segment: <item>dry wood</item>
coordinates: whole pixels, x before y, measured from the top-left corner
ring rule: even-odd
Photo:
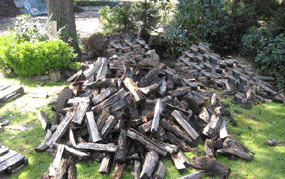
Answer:
[[[74,156],[78,157],[79,159],[80,160],[86,158],[90,157],[89,156],[89,154],[75,149],[67,146],[65,146],[65,150],[67,151]]]
[[[62,159],[62,155],[64,150],[64,145],[60,144],[58,144],[57,148],[57,152],[54,158],[52,163],[50,164],[49,171],[49,176],[55,176],[60,166],[60,163]]]
[[[154,69],[150,70],[147,74],[148,75],[146,75],[139,81],[138,86],[141,87],[146,87],[150,85],[157,77],[159,73],[160,72],[156,69]]]
[[[69,131],[69,139],[73,147],[76,147],[77,144],[76,143],[74,136],[73,130],[70,128]]]
[[[41,152],[45,151],[48,147],[49,146],[45,143],[49,140],[50,140],[50,139],[52,135],[52,131],[49,129],[48,129],[45,136],[43,142],[42,140],[41,144],[38,145],[35,149],[36,152]],[[1,152],[0,154],[1,156]]]
[[[100,131],[100,133],[103,139],[105,139],[109,134],[112,130],[115,125],[115,124],[117,121],[114,116],[110,115],[106,121],[105,125],[104,125]]]
[[[204,149],[206,157],[207,156],[211,158],[214,157],[214,141],[211,139],[206,139]]]
[[[246,152],[245,147],[241,144],[237,142],[233,139],[228,138],[224,141],[223,145],[223,149],[221,149],[223,152],[230,153],[230,154],[238,156],[246,160],[247,160],[251,161],[253,158],[253,156]]]
[[[62,158],[58,168],[56,172],[56,173],[53,178],[56,179],[60,179],[65,178],[67,177],[68,167],[68,160],[64,158]]]
[[[71,98],[73,94],[72,90],[68,87],[65,87],[62,91],[57,98],[55,103],[54,104],[54,111],[56,111],[61,112],[64,107],[66,104],[68,100],[69,99]]]
[[[105,174],[109,174],[111,162],[111,154],[109,153],[105,153],[105,156],[102,161],[100,165],[99,171],[97,172]]]
[[[135,160],[134,163],[134,177],[135,179],[139,179],[139,178],[141,171],[141,162],[139,160]]]
[[[153,176],[153,179],[163,179],[165,175],[166,171],[166,166],[160,161],[159,160],[158,166]]]
[[[220,117],[216,115],[212,115],[211,119],[210,121],[204,129],[203,132],[203,134],[208,135],[206,136],[210,137],[214,136],[217,133],[220,128],[220,126],[222,122],[222,118],[220,118]]]
[[[111,95],[116,92],[115,88],[111,87],[107,88],[104,92],[102,92],[98,95],[94,96],[92,99],[93,104],[96,105],[98,104]]]
[[[108,67],[107,68],[108,63],[107,59],[103,57],[102,59],[101,57],[101,65],[99,69],[96,77],[96,81],[105,81],[106,77],[106,75]]]
[[[98,127],[95,121],[93,111],[88,111],[90,112],[86,112],[87,125],[90,137],[91,137],[91,141],[94,143],[95,143],[102,140],[101,136],[99,132]]]
[[[174,110],[171,114],[176,120],[184,129],[191,137],[192,138],[195,140],[199,137],[199,135],[191,125],[183,118],[179,112],[180,111]]]
[[[151,131],[153,134],[157,134],[159,129],[160,114],[161,114],[163,110],[161,101],[159,98],[155,106],[154,116],[152,121],[151,130]]]
[[[114,152],[116,152],[117,148],[117,145],[116,145],[112,143],[107,144],[91,143],[78,143],[76,147],[79,149],[93,150],[98,151]]]
[[[66,82],[69,83],[73,81],[73,80],[77,78],[82,74],[82,70],[79,70],[79,71],[67,79]]]
[[[24,90],[22,86],[11,86],[7,88],[2,91],[0,91],[0,103],[3,103],[8,101],[14,98],[24,94]]]
[[[47,129],[51,127],[51,123],[48,118],[48,117],[43,111],[39,111],[38,116],[38,120],[40,121],[42,128],[46,130]]]
[[[79,103],[76,109],[75,110],[75,114],[72,120],[72,122],[80,125],[82,122],[86,112],[87,111],[89,106],[89,102],[79,102]]]
[[[146,155],[144,163],[142,169],[141,173],[139,178],[142,179],[147,179],[151,177],[153,172],[154,172],[155,168],[159,161],[159,157],[158,153],[155,153],[157,152],[150,150],[152,151],[149,151]]]
[[[118,143],[118,148],[115,155],[115,161],[119,163],[124,163],[126,161],[126,157],[128,152],[127,145],[127,134],[126,130],[122,129],[119,136]]]
[[[198,179],[202,178],[202,177],[207,175],[207,172],[203,170],[204,171],[201,171],[189,174],[182,177],[176,178],[179,179]]]
[[[120,179],[123,173],[124,168],[126,167],[126,163],[121,163],[123,164],[116,163],[115,166],[115,171],[112,175],[111,173],[111,178],[114,179]]]
[[[47,144],[51,149],[55,143],[60,140],[61,137],[63,136],[67,129],[74,115],[74,113],[72,112],[68,112],[65,116],[64,118],[53,134],[51,138],[47,143]]]
[[[68,165],[69,163],[68,172],[67,179],[76,179],[76,168],[75,164],[72,160],[72,158],[69,158]]]

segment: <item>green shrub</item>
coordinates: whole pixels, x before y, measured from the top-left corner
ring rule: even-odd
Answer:
[[[17,40],[13,40],[11,36],[0,36],[0,42],[10,39],[13,42],[8,44],[5,48],[0,48],[0,66],[5,70],[10,70],[10,73],[16,74],[21,76],[44,75],[47,71],[60,70],[66,68],[69,64],[72,57],[72,50],[67,44],[60,40],[44,41],[43,42],[37,41],[33,42],[27,41],[20,43],[15,43]]]
[[[77,62],[69,64],[69,68],[74,71],[78,71],[82,66],[80,62]]]
[[[285,70],[285,38],[284,34],[280,34],[270,41],[266,47],[257,55],[255,59],[256,65],[257,66],[261,68],[262,72],[267,72],[272,75],[276,77],[278,85],[277,86],[279,89],[284,88]]]

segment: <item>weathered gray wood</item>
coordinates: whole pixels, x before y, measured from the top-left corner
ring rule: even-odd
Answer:
[[[95,121],[93,111],[88,111],[90,112],[86,112],[87,125],[90,137],[91,137],[91,141],[94,143],[95,143],[102,140],[101,136],[99,132],[98,127]]]
[[[155,140],[159,147],[163,149],[168,152],[168,153],[173,154],[178,152],[178,147],[175,145],[167,143],[162,142],[158,140]]]
[[[174,110],[171,114],[176,120],[184,129],[191,137],[192,138],[195,140],[199,137],[199,135],[191,125],[183,118],[179,112],[180,111]]]
[[[46,130],[47,129],[51,127],[51,123],[48,118],[48,117],[43,111],[39,111],[38,114],[38,120],[40,121],[42,128]]]
[[[153,69],[151,70],[142,78],[141,79],[138,84],[139,87],[145,87],[149,86],[152,82],[153,81],[158,77],[159,71],[157,69]]]
[[[206,139],[204,147],[205,155],[212,158],[213,156],[214,158],[214,141],[211,139]]]
[[[153,121],[152,119],[151,131],[153,134],[157,134],[159,129],[159,126],[160,116],[163,110],[162,105],[162,103],[160,99],[158,99],[156,105],[155,104],[154,114]]]
[[[212,116],[209,123],[207,125],[203,130],[203,134],[208,135],[206,136],[211,137],[217,133],[220,128],[221,122],[222,122],[222,118],[220,118],[220,117],[216,115],[212,115]]]
[[[123,164],[116,163],[115,166],[115,171],[112,175],[111,173],[111,178],[114,179],[120,179],[126,166],[126,163],[121,163]]]
[[[68,160],[64,158],[62,158],[60,162],[59,166],[53,178],[56,179],[60,179],[65,178],[67,177],[68,167]]]
[[[139,160],[135,160],[134,163],[134,177],[135,179],[139,179],[139,178],[141,171],[141,162]]]
[[[63,111],[62,110],[66,104],[69,98],[70,100],[71,96],[72,98],[73,92],[69,87],[65,87],[58,96],[55,102],[54,103],[54,107],[53,107],[55,111],[59,112]]]
[[[79,71],[67,79],[66,82],[69,83],[73,81],[73,80],[77,78],[82,74],[82,70],[79,70]]]
[[[49,141],[48,140],[47,144],[51,149],[55,143],[62,137],[68,128],[69,125],[74,115],[74,113],[72,112],[68,112],[65,116],[61,123],[60,124],[57,128],[56,130]]]
[[[226,121],[223,119],[222,118],[222,122],[220,128],[220,138],[223,138],[221,139],[228,137],[229,133],[228,133]]]
[[[162,82],[158,92],[161,96],[165,96],[167,88],[166,76],[165,78],[165,75],[162,79]]]
[[[97,74],[96,79],[96,81],[104,81],[106,79],[106,75],[108,67],[107,68],[108,63],[107,58],[103,58],[105,57],[101,58],[101,60],[102,62]]]
[[[96,105],[103,101],[105,99],[109,96],[116,92],[115,88],[111,87],[107,88],[104,92],[102,92],[98,95],[94,96],[92,99],[93,104]]]
[[[188,134],[183,132],[180,128],[173,123],[172,123],[169,121],[163,118],[160,123],[161,123],[162,126],[167,130],[172,132],[172,133],[186,141],[188,144],[192,144],[193,141]]]
[[[133,80],[132,78],[128,78],[128,77],[123,80],[125,81],[123,81],[125,85],[133,95],[136,102],[138,102],[144,98],[140,95],[139,96],[139,91],[140,91],[137,85]]]
[[[227,153],[238,156],[246,160],[251,161],[253,158],[254,157],[245,151],[245,147],[241,144],[237,142],[233,139],[228,138],[224,141],[223,145],[223,149],[220,149]]]
[[[205,106],[199,114],[200,119],[202,119],[205,123],[209,123],[210,119],[210,115],[206,107]]]
[[[60,144],[59,144],[57,146],[57,152],[54,158],[52,163],[50,164],[49,171],[49,176],[51,177],[56,175],[56,173],[60,166],[60,161],[61,163],[62,156],[64,149],[64,145]]]
[[[215,107],[215,106],[217,102],[217,94],[215,93],[214,92],[211,98],[211,106],[214,107]]]
[[[132,139],[137,140],[143,144],[148,148],[151,150],[153,150],[160,154],[164,156],[166,156],[167,152],[163,149],[160,148],[157,143],[150,139],[145,136],[137,131],[131,128],[129,128],[127,132],[127,136],[131,138]]]
[[[106,121],[105,125],[104,125],[100,131],[100,135],[101,135],[104,140],[109,134],[115,125],[116,124],[116,120],[114,116],[110,115]]]
[[[147,179],[151,177],[159,161],[159,157],[158,153],[155,153],[157,152],[150,150],[152,151],[149,151],[146,155],[144,163],[142,169],[141,173],[139,178],[142,179]]]
[[[0,144],[0,157],[5,154],[9,151],[9,148]],[[1,160],[0,159],[0,161],[1,161]]]
[[[159,160],[158,166],[153,176],[153,179],[163,179],[165,175],[166,171],[166,166],[160,161]]]
[[[68,163],[69,167],[68,170],[67,179],[76,179],[76,168],[75,164],[70,156]]]
[[[145,133],[149,132],[151,128],[152,122],[152,120],[149,121],[139,126],[138,129],[140,132],[144,134]]]
[[[105,153],[105,156],[101,162],[100,167],[98,171],[100,173],[105,174],[109,174],[111,161],[111,154],[109,153]]]
[[[178,97],[186,95],[187,93],[191,91],[191,87],[186,86],[184,87],[177,88],[173,91],[168,91],[168,94],[172,96],[173,97]]]
[[[105,125],[106,121],[110,115],[109,110],[108,109],[104,109],[98,118],[97,121],[98,130],[101,131],[102,127]]]
[[[110,78],[103,80],[99,81],[91,82],[85,84],[84,87],[92,89],[104,88],[109,87],[115,87],[117,84],[117,79],[115,78]]]
[[[75,111],[75,114],[72,120],[72,122],[80,125],[82,122],[86,112],[87,111],[89,106],[89,102],[79,102],[79,103]]]
[[[160,82],[156,83],[155,83],[149,86],[139,88],[141,92],[142,91],[144,94],[149,94],[153,91],[157,89],[161,84]]]
[[[173,134],[171,132],[167,132],[167,141],[168,139],[171,143],[172,144],[176,145],[177,146],[182,150],[185,152],[191,152],[195,154],[196,155],[200,155],[200,152],[194,149],[193,149],[182,140],[181,139],[177,137]]]
[[[2,101],[2,103],[6,102],[11,99],[12,99],[14,95],[16,97],[15,95],[19,94],[20,95],[24,94],[24,90],[22,86],[11,86],[7,88],[2,91],[0,91],[0,104]]]
[[[8,150],[7,154],[4,155],[0,157],[0,164],[11,158],[16,155],[17,155],[17,152],[12,150]]]
[[[89,154],[75,149],[67,146],[65,144],[65,150],[67,151],[71,154],[78,157],[81,161],[82,158],[86,158],[89,157]]]
[[[177,154],[170,154],[171,158],[172,159],[174,163],[176,168],[181,175],[187,167],[186,164],[187,166],[189,162],[188,162],[187,157],[185,161],[185,158],[183,156],[179,155],[179,153]]]
[[[90,102],[90,98],[88,97],[73,97],[75,98],[70,98],[67,103],[68,104],[77,103],[84,102],[89,103]]]
[[[15,167],[22,165],[23,163],[24,165],[27,160],[24,156],[18,153],[16,153],[16,154],[9,158],[8,158],[4,161],[0,163],[0,173],[1,173],[6,170],[11,174],[13,172],[13,168],[17,168]]]
[[[107,144],[91,143],[78,143],[76,147],[79,149],[93,150],[98,151],[114,152],[116,152],[117,148],[117,145],[116,145],[112,143]]]
[[[189,174],[178,178],[176,179],[198,179],[202,178],[202,177],[207,175],[207,172],[203,170],[204,171],[201,171]]]
[[[42,140],[41,144],[38,145],[35,149],[36,152],[41,152],[45,151],[48,147],[49,146],[45,143],[48,141],[49,141],[52,135],[52,131],[49,129],[48,129],[45,136],[43,142]]]
[[[73,147],[76,147],[77,144],[76,143],[74,136],[73,130],[70,128],[69,131],[69,139]]]

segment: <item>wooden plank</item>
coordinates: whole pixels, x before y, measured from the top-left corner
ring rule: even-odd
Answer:
[[[16,155],[12,155],[14,156],[9,158],[8,159],[1,163],[0,164],[0,173],[7,169],[11,168],[15,168],[13,167],[20,164],[18,163],[24,163],[25,157],[22,155],[16,152],[15,151]],[[12,171],[11,169],[10,171]]]
[[[48,140],[47,144],[51,149],[55,143],[62,137],[68,128],[69,125],[74,115],[74,113],[72,112],[68,112],[65,116],[61,123],[59,125],[49,141]]]
[[[88,129],[90,137],[91,137],[91,141],[94,143],[95,143],[102,140],[101,136],[99,132],[97,124],[95,123],[93,111],[88,111],[90,112],[86,112],[87,124]]]
[[[17,93],[21,95],[24,94],[24,90],[22,86],[11,86],[2,91],[0,91],[0,102],[4,102],[3,103],[9,100],[10,100],[8,96],[9,95],[14,94],[12,93]]]
[[[0,157],[5,154],[9,151],[9,148],[0,144]],[[0,159],[0,161],[1,161],[1,160]]]
[[[17,154],[17,152],[12,150],[9,150],[7,154],[6,154],[1,157],[0,158],[0,164],[4,162]]]

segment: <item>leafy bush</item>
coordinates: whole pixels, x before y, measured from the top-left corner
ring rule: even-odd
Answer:
[[[272,39],[271,39],[267,46],[256,56],[255,61],[256,62],[256,66],[260,67],[263,72],[266,71],[277,78],[277,83],[278,83],[277,87],[281,89],[282,88],[284,88],[285,70],[285,34],[281,34]]]
[[[16,43],[10,44],[5,48],[0,50],[0,66],[6,70],[11,70],[9,71],[13,73],[22,76],[43,75],[48,71],[59,70],[66,68],[69,64],[72,56],[72,50],[67,44],[62,41],[58,40],[54,40],[50,41],[42,41],[44,42],[37,41],[33,42],[27,41],[20,43]],[[7,39],[12,37],[0,36],[0,42]]]
[[[80,62],[74,62],[76,63],[69,64],[69,68],[74,71],[78,71],[82,66]]]
[[[247,34],[245,34],[242,38],[242,46],[241,55],[243,55],[254,59],[257,55],[259,53],[267,46],[269,42],[273,40],[274,37],[268,28],[259,28],[255,26],[252,26],[252,27],[248,29]]]

